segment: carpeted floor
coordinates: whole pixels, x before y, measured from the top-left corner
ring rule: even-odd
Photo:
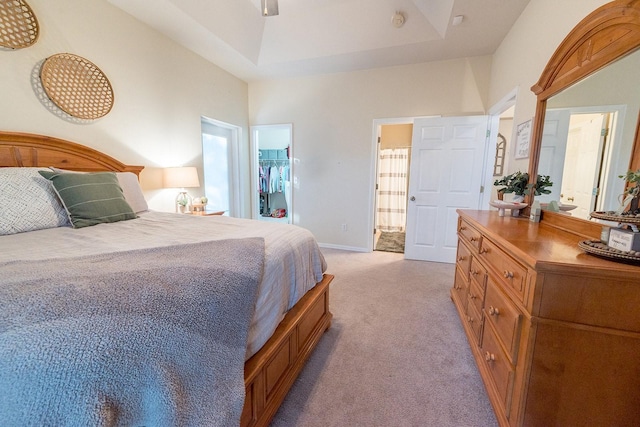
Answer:
[[[405,243],[405,232],[382,232],[381,233],[376,244],[376,250],[389,252],[404,253]]]
[[[322,249],[329,265],[328,272],[336,275],[330,289],[330,306],[334,316],[331,328],[326,332],[272,422],[272,427],[332,427],[355,426],[379,427],[428,426],[476,426],[489,427],[497,424],[455,309],[449,295],[455,269],[455,265],[405,260],[401,254],[385,252],[358,253],[331,249]]]

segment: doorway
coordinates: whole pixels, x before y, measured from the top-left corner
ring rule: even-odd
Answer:
[[[374,250],[390,252],[404,253],[408,182],[409,184],[409,169],[411,150],[411,141],[413,129],[413,123],[406,123],[402,124],[390,124],[380,126],[378,139],[376,192],[374,236]]]
[[[404,258],[434,261],[453,262],[455,258],[455,249],[449,250],[450,243],[456,240],[456,228],[452,225],[456,207],[477,209],[484,203],[478,199],[482,192],[482,187],[487,181],[484,172],[487,168],[488,161],[493,165],[493,151],[489,160],[486,156],[487,148],[491,147],[486,138],[487,117],[477,118],[443,118],[437,116],[390,119],[374,119],[374,146],[372,162],[372,177],[371,225],[372,233],[369,247],[376,251],[378,241],[377,237],[381,235],[378,226],[377,212],[379,195],[378,168],[379,138],[384,125],[411,125],[412,132],[409,156],[408,186],[406,206],[404,252]],[[429,162],[438,157],[438,151],[429,147],[416,151],[416,141],[424,141],[427,145],[433,142],[449,153],[448,158],[459,158],[449,170],[444,170],[440,173],[434,172],[444,167],[438,162],[429,166]],[[444,184],[438,186],[436,199],[427,195],[431,189],[420,187],[427,182]],[[440,132],[442,136],[449,133],[451,137],[436,144],[433,132]],[[437,199],[447,203],[449,207],[427,206],[422,202],[430,203]],[[458,169],[463,163],[473,165],[462,173],[451,175],[452,171]],[[458,143],[469,138],[473,140],[470,147],[456,147]],[[473,193],[474,202],[467,200],[463,193]],[[432,122],[416,131],[416,123],[423,123]],[[455,196],[455,202],[448,203],[448,196]],[[411,187],[416,184],[416,194],[412,194]],[[492,167],[488,176],[492,178]],[[443,189],[448,186],[450,190]]]
[[[292,124],[277,124],[273,125],[251,126],[252,188],[252,218],[259,220],[294,224],[293,198],[293,149]]]
[[[409,199],[407,210],[407,219],[405,253],[405,259],[424,260],[454,264],[457,246],[457,237],[458,209],[480,209],[483,184],[483,175],[488,142],[488,116],[462,116],[453,117],[418,119],[414,120],[412,144],[412,159],[410,168]]]
[[[617,177],[620,170],[624,170],[628,167],[627,158],[616,155],[623,131],[622,124],[625,111],[625,106],[609,105],[610,106],[563,108],[549,109],[545,114],[545,119],[538,171],[542,175],[550,175],[553,182],[551,193],[535,197],[542,203],[556,201],[570,209],[567,214],[584,219],[588,219],[592,211],[605,210],[609,207],[618,205],[617,195],[622,193],[625,183]]]
[[[207,211],[221,212],[227,216],[240,216],[240,195],[239,158],[239,141],[240,127],[205,117],[201,117],[202,148],[203,158],[204,192],[207,199],[206,207]]]

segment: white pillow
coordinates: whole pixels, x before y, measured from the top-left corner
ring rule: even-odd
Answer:
[[[50,182],[39,174],[37,170],[47,170],[42,168],[30,168],[9,167],[0,169],[0,235],[7,235],[36,230],[70,225],[65,209],[59,200]]]
[[[134,173],[128,172],[117,172],[116,175],[123,192],[125,199],[136,214],[137,213],[148,211],[148,205],[142,191],[137,177]]]
[[[137,176],[131,172],[116,172],[116,176],[118,180],[119,184],[122,189],[125,199],[135,213],[138,213],[148,211],[148,205],[141,189]],[[55,172],[64,173],[83,173],[83,172],[61,169],[54,167],[50,167],[49,169]]]

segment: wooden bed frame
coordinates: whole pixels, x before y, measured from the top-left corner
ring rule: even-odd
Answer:
[[[325,274],[322,280],[311,290],[289,311],[272,336],[262,348],[245,363],[245,377],[246,397],[241,419],[241,427],[267,426],[281,404],[290,388],[323,334],[330,326],[332,315],[329,310],[329,285],[334,276]],[[62,139],[34,134],[7,132],[0,131],[0,167],[56,167],[66,169],[85,171],[98,171],[133,172],[138,176],[144,167],[126,165],[106,155],[88,147]]]

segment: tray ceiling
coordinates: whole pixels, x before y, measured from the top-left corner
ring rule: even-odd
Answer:
[[[244,80],[251,81],[263,79],[340,72],[492,54],[510,29],[530,0],[279,0],[279,16],[262,17],[260,10],[260,0],[107,0],[112,4],[139,19],[177,42]],[[397,12],[403,13],[405,24],[398,29],[392,23],[392,17]],[[465,17],[460,25],[452,25],[453,18],[458,15]]]

